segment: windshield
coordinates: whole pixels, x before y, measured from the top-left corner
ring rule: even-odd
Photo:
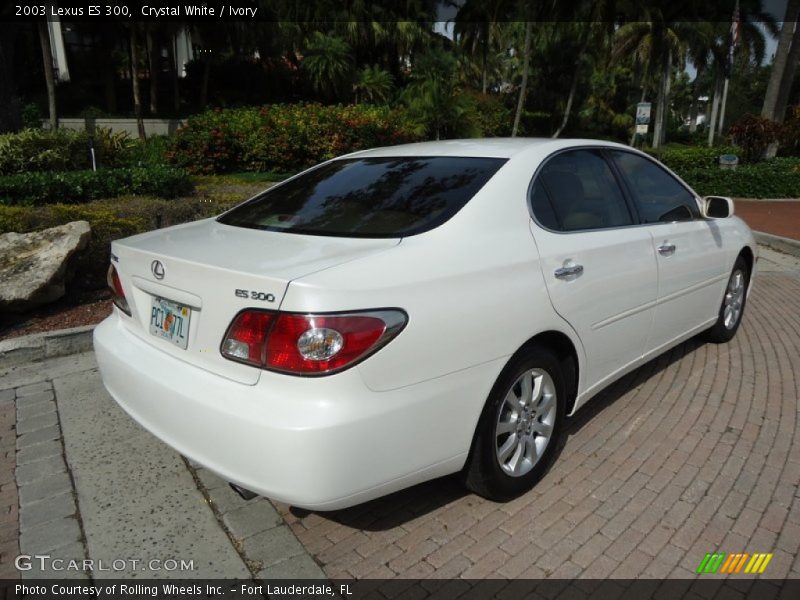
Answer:
[[[400,237],[417,234],[435,228],[449,219],[471,199],[507,160],[496,158],[449,157],[391,157],[336,160],[322,165],[262,193],[219,217],[218,222],[243,227],[305,234],[356,237]]]

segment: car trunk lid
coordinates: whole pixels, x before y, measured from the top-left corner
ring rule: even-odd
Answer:
[[[294,279],[398,245],[400,239],[363,239],[314,236],[248,229],[221,224],[210,219],[129,237],[112,244],[112,262],[119,275],[132,315],[123,319],[129,330],[167,354],[241,383],[256,384],[260,374],[260,369],[226,359],[220,353],[220,345],[227,329],[236,314],[246,308],[278,309],[289,283]]]

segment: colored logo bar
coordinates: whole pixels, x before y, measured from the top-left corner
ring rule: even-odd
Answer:
[[[751,574],[762,574],[773,557],[773,553],[757,553],[753,554],[745,553],[706,553],[696,571],[699,574],[736,574],[740,573]]]

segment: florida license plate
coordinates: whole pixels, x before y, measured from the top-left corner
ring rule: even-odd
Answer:
[[[191,312],[190,308],[162,298],[153,297],[151,303],[150,333],[168,341],[183,349],[187,349],[189,327]]]

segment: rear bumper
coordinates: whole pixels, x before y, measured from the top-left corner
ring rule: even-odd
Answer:
[[[402,389],[385,392],[373,392],[364,383],[356,368],[325,378],[302,378],[264,372],[254,386],[238,383],[179,360],[127,332],[116,312],[94,330],[95,350],[104,384],[117,403],[145,428],[178,451],[234,483],[268,497],[305,508],[324,510],[344,508],[435,477],[458,471],[465,462],[474,429],[489,390],[502,366],[499,360]]]

